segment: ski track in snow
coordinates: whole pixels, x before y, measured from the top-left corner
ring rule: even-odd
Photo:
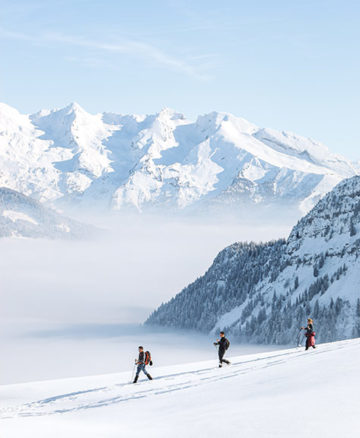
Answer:
[[[232,362],[230,366],[225,366],[221,369],[217,368],[217,362],[213,361],[186,365],[187,370],[183,372],[166,373],[166,367],[161,375],[156,376],[156,367],[154,371],[154,379],[150,381],[141,380],[135,385],[128,381],[129,373],[119,374],[119,383],[106,386],[102,386],[56,395],[35,401],[17,405],[9,406],[0,409],[0,419],[7,419],[19,417],[26,417],[43,416],[64,414],[77,411],[99,408],[134,401],[147,397],[157,397],[177,391],[191,390],[202,385],[208,385],[222,380],[235,378],[270,367],[279,366],[287,362],[297,360],[307,360],[310,356],[333,352],[346,346],[358,348],[360,341],[344,341],[340,342],[319,345],[316,350],[306,352],[302,349],[297,348],[248,356],[228,357]]]

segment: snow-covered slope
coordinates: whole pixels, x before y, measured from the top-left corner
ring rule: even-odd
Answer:
[[[96,229],[90,226],[82,224],[76,221],[63,216],[51,209],[43,206],[40,202],[34,200],[20,193],[10,189],[0,187],[0,237],[22,237],[37,238],[41,237],[55,239],[65,239],[82,238],[89,237]]]
[[[259,128],[253,124],[230,114],[214,112],[200,117],[194,122],[171,110],[165,109],[154,115],[143,116],[106,113],[91,116],[76,103],[58,110],[43,110],[29,117],[4,104],[0,104],[0,184],[40,200],[56,202],[108,207],[118,210],[129,207],[141,210],[152,208],[195,209],[218,208],[228,205],[230,209],[246,204],[295,205],[303,212],[308,210],[341,179],[358,174],[358,167],[341,156],[331,154],[326,147],[317,142],[291,133]]]
[[[300,326],[304,324],[309,316],[314,317],[318,338],[325,341],[355,337],[360,335],[360,184],[360,177],[357,176],[343,181],[328,194],[293,228],[288,239],[264,244],[246,243],[236,243],[220,252],[207,272],[166,304],[161,305],[148,319],[147,323],[209,331],[224,328],[233,335],[246,342],[271,343],[289,343],[295,339]]]
[[[360,381],[358,369],[360,358],[360,340],[318,345],[317,351],[304,352],[302,348],[276,351],[248,356],[230,357],[232,363],[229,367],[218,369],[216,360],[163,368],[153,367],[152,372],[154,381],[141,380],[137,385],[130,384],[131,373],[116,374],[4,386],[0,387],[0,405],[1,433],[3,438],[39,438],[53,436],[57,438],[85,438],[152,437],[196,438],[203,437],[214,438],[220,436],[234,437],[240,434],[249,438],[269,437],[280,438],[314,436],[325,438],[356,438],[360,426],[359,411],[360,406],[356,388]]]

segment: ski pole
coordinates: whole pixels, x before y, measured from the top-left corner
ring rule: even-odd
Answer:
[[[134,379],[135,372],[136,366],[136,358],[135,360],[132,372],[131,383]]]
[[[300,331],[298,333],[296,341],[296,345],[297,347],[301,346],[300,343],[300,339],[302,331],[302,329],[300,329]]]

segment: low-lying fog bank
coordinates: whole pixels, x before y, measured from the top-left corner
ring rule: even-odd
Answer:
[[[156,375],[156,367],[217,358],[217,351],[212,343],[215,338],[187,331],[175,331],[144,327],[134,324],[85,324],[61,326],[55,325],[51,327],[32,323],[25,332],[17,329],[10,330],[1,324],[0,340],[2,352],[0,379],[0,384],[6,384],[40,380],[44,380],[128,371],[132,371],[134,364],[134,358],[138,355],[137,348],[140,344],[151,351],[154,364],[150,369],[152,374]],[[248,354],[279,349],[279,346],[268,346],[240,345],[232,341],[228,352],[229,356]]]
[[[169,299],[197,277],[203,274],[219,251],[235,241],[251,240],[260,241],[286,236],[292,224],[278,224],[264,225],[266,218],[260,218],[255,224],[240,224],[235,221],[219,222],[215,221],[183,220],[166,217],[140,216],[121,218],[117,216],[103,220],[97,218],[96,225],[110,230],[102,238],[87,242],[14,239],[0,239],[0,265],[1,279],[0,302],[0,324],[6,329],[2,330],[0,342],[7,361],[2,363],[1,383],[46,378],[107,372],[121,370],[124,356],[127,368],[132,361],[135,347],[138,343],[146,343],[140,338],[130,338],[128,354],[114,336],[101,336],[103,326],[140,323],[162,302]],[[92,335],[79,341],[79,334],[71,331],[56,336],[28,335],[34,330],[51,331],[56,327],[75,327],[84,324],[91,327]],[[201,348],[189,342],[189,354],[183,350],[187,360],[201,360]],[[178,352],[175,343],[170,354],[164,352],[161,360]],[[162,334],[156,333],[156,340]]]

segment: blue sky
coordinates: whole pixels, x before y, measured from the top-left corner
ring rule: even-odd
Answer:
[[[145,1],[97,0],[2,0],[0,12],[0,100],[28,114],[42,108],[61,107],[75,100],[89,112],[110,111],[121,113],[153,113],[164,107],[171,107],[191,117],[214,110],[225,111],[244,117],[260,126],[290,130],[305,136],[310,136],[328,145],[332,151],[341,153],[352,159],[360,159],[360,132],[358,128],[360,92],[359,22],[360,1],[307,0],[295,1],[260,0],[256,1],[150,0]]]

